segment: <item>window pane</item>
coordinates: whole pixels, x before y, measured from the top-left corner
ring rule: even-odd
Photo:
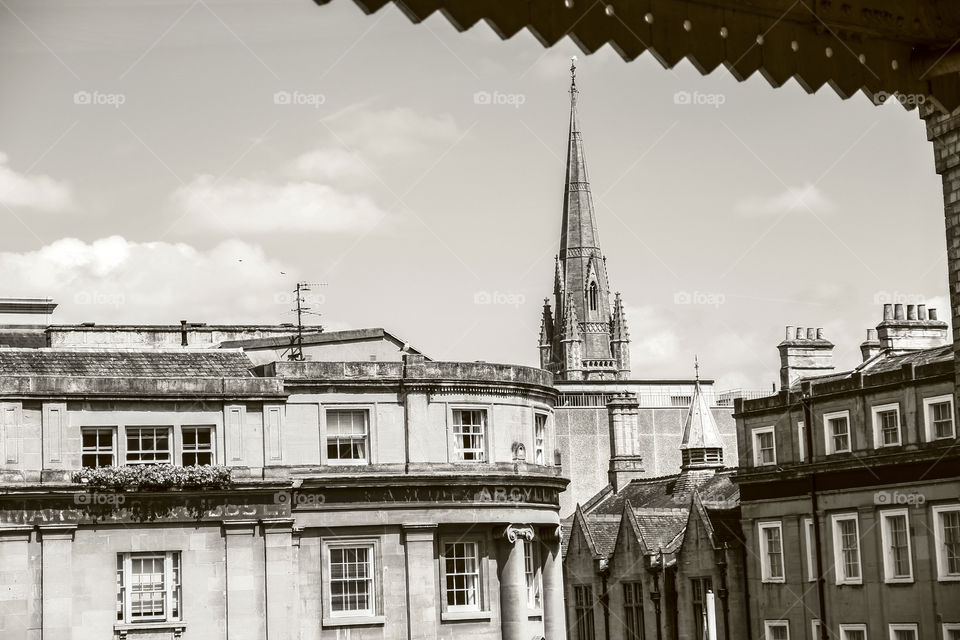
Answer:
[[[93,467],[110,466],[114,464],[113,428],[85,428],[81,430],[82,438],[81,462],[83,467]]]
[[[484,451],[484,443],[486,415],[485,410],[453,410],[453,431],[455,455],[458,461],[481,461],[485,460]]]
[[[373,614],[373,592],[372,545],[352,547],[330,547],[329,552],[329,583],[332,613]]]
[[[856,579],[860,577],[859,555],[857,529],[856,520],[847,519],[837,521],[840,534],[840,544],[842,563],[841,569],[843,577],[849,579]]]
[[[213,446],[213,427],[182,427],[182,462],[183,466],[200,465],[209,465],[214,463]]]
[[[882,445],[886,446],[899,444],[900,438],[899,434],[898,415],[896,410],[878,412],[878,417],[881,434],[881,441]]]
[[[361,409],[339,409],[326,411],[327,427],[327,457],[329,462],[336,463],[340,462],[355,463],[367,461],[368,411]]]
[[[169,444],[169,427],[127,427],[127,448],[126,463],[131,464],[144,464],[169,463],[171,459]]]
[[[907,520],[905,514],[886,517],[888,532],[888,540],[891,563],[894,577],[910,577],[910,565],[907,524]]]
[[[960,511],[947,511],[940,514],[942,526],[943,551],[944,555],[946,571],[950,574],[960,574]]]
[[[477,544],[472,542],[445,543],[444,549],[446,601],[449,609],[457,608],[462,609],[479,609],[479,560],[477,554]]]

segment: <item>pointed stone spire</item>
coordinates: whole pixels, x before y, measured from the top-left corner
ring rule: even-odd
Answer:
[[[566,306],[563,311],[564,323],[562,338],[563,341],[580,341],[581,337],[576,307],[573,301],[573,295],[568,295],[566,299]]]
[[[680,447],[682,456],[682,473],[691,470],[710,470],[709,477],[715,469],[723,467],[722,449],[723,445],[719,430],[701,386],[699,376],[699,363],[695,359],[696,379],[691,405],[685,420],[682,439]]]
[[[618,379],[628,379],[630,375],[630,363],[629,334],[621,294],[617,292],[614,299],[613,313],[610,324],[611,344],[611,351],[616,363],[618,371],[617,375]]]
[[[561,354],[562,362],[559,366],[563,369],[565,379],[576,380],[583,379],[583,343],[575,304],[572,295],[568,295],[566,307],[563,312],[564,327],[561,337]]]
[[[576,84],[575,58],[570,65],[570,113],[561,236],[556,268],[554,289],[557,326],[564,328],[562,336],[555,332],[553,350],[555,356],[561,352],[561,341],[572,335],[568,327],[575,321],[582,341],[581,354],[582,362],[577,363],[577,379],[612,379],[629,377],[629,363],[613,352],[610,294],[605,258],[601,252],[595,211],[590,188],[577,112],[579,91]],[[559,361],[555,372],[559,380],[567,379],[565,358]],[[624,326],[621,336],[620,352],[626,352],[628,339]]]
[[[549,299],[545,298],[542,315],[541,330],[538,346],[540,351],[540,367],[544,369],[549,369],[552,362],[552,348],[554,327],[553,324],[553,319],[549,302]]]

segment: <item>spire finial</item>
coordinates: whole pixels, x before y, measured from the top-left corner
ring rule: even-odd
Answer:
[[[698,357],[695,353],[695,376],[696,382],[699,382],[699,366]]]
[[[571,56],[571,64],[570,68],[571,78],[571,93],[576,93],[577,91],[575,82],[576,66],[577,56]]]

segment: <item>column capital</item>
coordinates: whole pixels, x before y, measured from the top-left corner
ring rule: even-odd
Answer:
[[[510,544],[515,543],[518,538],[528,541],[534,540],[535,536],[535,532],[532,526],[526,525],[508,524],[504,530],[503,535]]]
[[[228,536],[233,535],[255,535],[258,522],[255,520],[231,520],[222,522],[223,533]]]
[[[540,528],[540,538],[546,542],[558,542],[562,541],[562,529],[561,525],[557,524],[555,525],[547,525]]]
[[[435,536],[436,531],[438,527],[438,523],[411,523],[401,525],[405,542],[432,542]]]
[[[270,534],[293,534],[294,519],[290,518],[271,518],[271,519],[262,519],[263,532],[265,535]]]
[[[41,525],[38,528],[39,536],[41,540],[54,540],[58,539],[65,540],[73,540],[75,532],[77,528],[76,524],[61,524]]]

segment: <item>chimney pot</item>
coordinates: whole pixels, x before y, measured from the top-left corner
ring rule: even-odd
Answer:
[[[907,320],[917,320],[917,313],[915,305],[907,305]]]
[[[917,307],[917,319],[923,321],[927,320],[927,310],[925,304],[918,304]]]
[[[818,331],[814,328],[807,328],[806,338],[809,340],[813,340],[816,339],[816,331]]]
[[[873,342],[878,340],[878,336],[877,331],[876,329],[867,329],[867,340]]]
[[[785,339],[789,341],[793,339],[795,335],[795,327],[791,326],[786,326]]]
[[[937,310],[934,308],[932,308],[928,310],[928,316],[929,320],[931,320],[935,321],[938,319],[937,314]]]
[[[893,304],[883,304],[883,320],[893,320]]]
[[[187,321],[185,320],[181,320],[181,346],[188,346],[188,342]]]
[[[816,331],[816,339],[818,340],[822,340],[823,338],[823,328],[817,328]]]
[[[799,340],[803,340],[805,335],[804,328],[802,327],[797,327],[796,334],[796,339]]]
[[[904,306],[903,304],[894,304],[894,320],[905,320]]]

